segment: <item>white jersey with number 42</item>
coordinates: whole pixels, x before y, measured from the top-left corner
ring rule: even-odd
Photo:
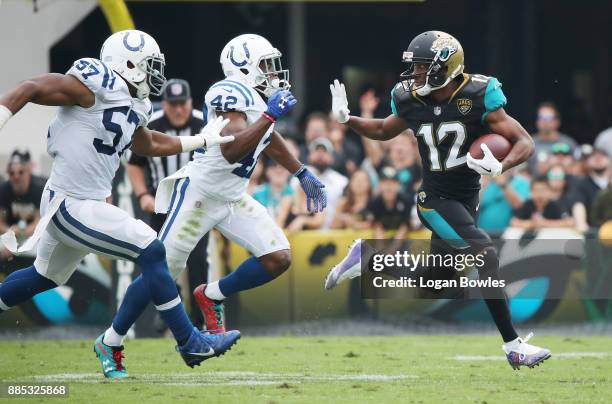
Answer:
[[[196,151],[193,161],[188,164],[188,171],[190,178],[196,179],[199,188],[207,195],[216,199],[227,201],[237,201],[244,195],[251,175],[254,169],[260,154],[270,142],[274,125],[272,125],[260,141],[256,148],[239,161],[233,164],[227,161],[222,154],[220,146],[216,145],[205,150],[201,149]],[[251,125],[267,110],[267,104],[256,90],[235,79],[226,79],[213,84],[206,94],[203,111],[205,118],[208,122],[224,112],[238,111],[243,112],[246,116],[247,125]]]
[[[147,125],[152,109],[149,99],[140,100],[130,95],[128,85],[107,66],[97,59],[85,58],[76,61],[67,73],[75,77],[89,88],[95,96],[95,104],[89,108],[74,106],[61,107],[50,125],[47,137],[47,151],[54,160],[49,181],[49,188],[75,198],[101,200],[111,195],[112,181],[119,166],[121,156],[131,145],[134,132],[138,127]]]

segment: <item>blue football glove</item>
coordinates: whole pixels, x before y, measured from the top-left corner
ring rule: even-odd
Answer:
[[[323,211],[327,205],[327,196],[324,189],[325,185],[311,172],[303,165],[294,175],[298,178],[307,198],[307,208],[309,212],[314,213]]]
[[[268,100],[267,104],[268,108],[266,113],[276,119],[280,118],[289,112],[297,102],[297,101],[293,95],[289,90],[280,90],[273,94]]]

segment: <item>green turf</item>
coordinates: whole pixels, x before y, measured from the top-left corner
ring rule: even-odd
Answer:
[[[203,403],[228,403],[343,402],[484,403],[511,402],[515,403],[534,402],[547,403],[570,402],[602,403],[612,401],[612,337],[536,337],[533,342],[550,348],[554,355],[540,367],[513,371],[504,360],[498,338],[475,336],[416,336],[412,337],[320,337],[244,338],[225,356],[207,361],[193,370],[185,366],[169,340],[140,340],[127,342],[125,363],[131,375],[129,380],[109,382],[102,377],[98,362],[92,351],[92,341],[58,341],[0,342],[0,380],[20,382],[68,382],[70,389],[70,400],[77,403],[98,402],[114,404],[135,402],[146,403],[194,402]],[[481,356],[484,360],[457,360],[456,355]]]

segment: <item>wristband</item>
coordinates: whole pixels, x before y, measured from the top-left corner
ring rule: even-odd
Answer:
[[[182,152],[190,152],[199,148],[205,147],[205,141],[203,137],[199,135],[195,135],[193,136],[178,136],[181,143],[182,148]]]
[[[305,165],[306,164],[302,164],[298,170],[293,175],[293,176],[298,177],[307,169]]]
[[[263,117],[272,123],[274,123],[276,122],[276,118],[270,114],[266,112],[265,111],[262,115]]]
[[[13,115],[13,113],[5,106],[0,104],[0,131],[6,123]]]

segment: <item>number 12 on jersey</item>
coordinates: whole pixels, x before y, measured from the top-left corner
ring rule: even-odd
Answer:
[[[452,122],[444,122],[440,124],[434,134],[434,125],[431,123],[421,125],[416,135],[422,136],[429,152],[428,158],[430,163],[430,171],[441,171],[451,169],[466,163],[466,155],[459,157],[460,150],[466,139],[466,127],[460,122],[454,121]],[[450,135],[454,135],[454,139],[452,145],[449,150],[443,163],[441,159],[439,145]]]

